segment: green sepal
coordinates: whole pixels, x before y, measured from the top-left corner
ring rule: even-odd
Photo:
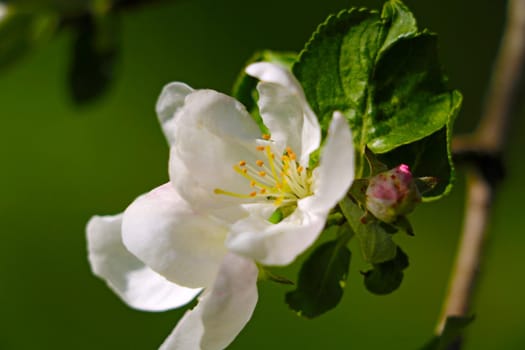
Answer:
[[[327,242],[317,247],[304,263],[301,268],[296,289],[286,294],[285,300],[289,307],[301,316],[308,318],[313,318],[319,316],[324,313],[333,308],[339,303],[342,297],[346,283],[351,257],[351,253],[346,244],[353,234],[349,226],[346,224],[339,227],[337,234],[338,238],[332,241]]]
[[[397,252],[395,256],[392,260],[386,261],[378,264],[374,264],[372,269],[363,273],[365,286],[369,292],[379,295],[389,294],[398,289],[402,282],[404,275],[403,270],[409,266],[408,256],[397,246]]]
[[[472,316],[460,317],[455,316],[447,317],[444,328],[440,336],[436,336],[429,341],[421,350],[445,350],[449,348],[463,332],[466,327],[471,323],[472,323],[475,318],[472,314]]]
[[[372,177],[382,172],[388,171],[388,167],[383,162],[379,161],[379,160],[375,154],[367,147],[365,149],[365,157],[367,160],[368,165],[369,169],[368,176]]]
[[[376,264],[393,259],[396,255],[397,246],[393,240],[392,235],[397,229],[392,230],[392,226],[382,222],[371,215],[367,215],[366,211],[361,208],[357,202],[347,196],[339,202],[339,206],[359,241],[363,258],[367,263]]]
[[[342,213],[335,211],[329,215],[326,221],[325,227],[330,227],[334,226],[336,227],[341,225],[345,223],[346,221]]]
[[[279,284],[290,285],[294,285],[294,282],[287,278],[283,276],[275,274],[271,270],[266,267],[259,265],[258,264],[259,271],[258,280],[263,281],[269,281],[274,282]]]
[[[415,235],[414,230],[410,222],[406,216],[398,216],[395,222],[390,224],[393,226],[399,231],[403,232],[410,236],[414,236]]]
[[[368,187],[369,183],[369,179],[358,179],[354,180],[349,191],[349,194],[357,201],[362,205],[364,206],[366,203],[366,191]]]

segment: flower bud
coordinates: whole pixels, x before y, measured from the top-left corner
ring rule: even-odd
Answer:
[[[374,216],[383,221],[390,223],[395,221],[398,216],[410,213],[421,200],[421,196],[408,165],[402,164],[397,167],[381,173],[371,178],[366,193],[366,204],[367,208]]]

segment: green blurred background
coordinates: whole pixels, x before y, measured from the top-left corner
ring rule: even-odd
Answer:
[[[163,341],[185,309],[156,314],[131,310],[91,273],[86,258],[85,225],[92,214],[114,214],[123,210],[136,196],[167,181],[168,150],[153,109],[162,85],[179,79],[197,88],[211,88],[228,93],[239,69],[256,49],[300,50],[317,25],[329,14],[351,6],[379,7],[382,1],[344,0],[305,1],[293,0],[242,1],[236,0],[188,0],[150,6],[121,14],[121,52],[114,81],[108,93],[96,102],[80,107],[72,103],[67,85],[72,33],[64,30],[49,43],[0,74],[0,189],[1,242],[0,247],[0,349],[154,349]],[[413,215],[416,237],[397,239],[412,260],[401,289],[388,296],[374,296],[365,291],[359,271],[364,267],[355,253],[345,296],[339,307],[315,320],[300,319],[282,302],[288,287],[269,283],[260,283],[260,300],[252,320],[229,348],[241,349],[417,349],[431,336],[447,284],[460,229],[464,194],[464,179],[460,170],[455,191],[441,202],[423,205]],[[496,198],[487,253],[474,308],[477,319],[469,329],[466,349],[525,349],[525,283],[523,277],[525,237],[523,233],[523,179],[525,175],[522,150],[525,145],[525,114],[522,105],[513,122],[506,157],[509,173]],[[441,59],[450,79],[450,86],[464,92],[464,107],[457,124],[456,132],[472,130],[478,116],[505,16],[505,1],[407,1],[421,25],[440,34]]]

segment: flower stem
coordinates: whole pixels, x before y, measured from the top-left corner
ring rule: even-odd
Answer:
[[[525,0],[509,0],[506,25],[490,84],[483,114],[477,129],[473,134],[454,138],[453,149],[456,158],[468,162],[469,166],[466,171],[467,181],[467,194],[464,224],[455,264],[453,269],[448,292],[436,330],[437,335],[441,334],[446,318],[450,316],[464,317],[468,315],[478,273],[482,260],[492,202],[496,191],[496,185],[502,176],[502,163],[501,159],[512,112],[516,102],[518,86],[522,75],[525,56]],[[449,349],[460,349],[463,341],[459,338]]]

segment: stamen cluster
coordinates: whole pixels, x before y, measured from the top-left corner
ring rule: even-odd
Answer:
[[[232,196],[240,198],[253,198],[262,199],[265,201],[273,201],[275,206],[291,204],[302,198],[311,195],[310,187],[311,183],[311,172],[299,164],[295,152],[288,146],[278,160],[270,145],[256,145],[256,151],[263,154],[262,159],[257,159],[254,164],[249,164],[243,159],[233,166],[234,171],[241,175],[249,181],[253,191],[247,194],[241,194],[219,189],[215,189],[214,193]],[[261,137],[265,140],[270,140],[270,136],[265,134]]]

